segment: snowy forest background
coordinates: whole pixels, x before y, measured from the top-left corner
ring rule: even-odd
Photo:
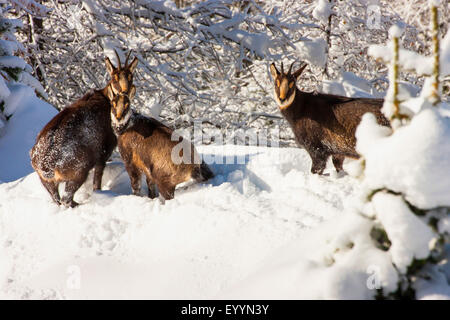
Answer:
[[[116,48],[123,59],[129,49],[139,58],[139,66],[135,80],[138,90],[134,106],[139,112],[161,118],[167,123],[176,127],[191,127],[194,121],[202,121],[204,128],[235,129],[263,129],[280,128],[281,143],[293,145],[293,135],[278,112],[272,96],[272,84],[268,70],[269,63],[283,61],[287,67],[295,60],[308,62],[309,66],[299,82],[301,89],[308,91],[315,90],[349,96],[368,96],[383,97],[388,86],[387,66],[368,56],[368,46],[375,44],[384,44],[388,39],[388,30],[394,23],[406,29],[401,38],[401,45],[406,49],[425,55],[431,54],[429,26],[429,11],[425,1],[410,0],[392,1],[361,0],[347,1],[236,1],[232,0],[182,1],[144,1],[76,0],[54,1],[13,0],[4,2],[2,9],[4,17],[15,18],[16,34],[2,33],[3,42],[18,38],[17,46],[7,47],[28,63],[8,66],[33,75],[38,82],[22,75],[22,81],[33,86],[41,96],[60,110],[83,95],[90,88],[102,88],[108,80],[104,62],[104,56],[115,57],[112,49]],[[425,77],[409,72],[400,72],[401,85],[411,97],[417,95]],[[450,5],[444,1],[438,8],[440,17],[448,17]],[[448,31],[448,19],[440,19],[440,38]],[[443,90],[445,97],[450,90],[447,75]]]

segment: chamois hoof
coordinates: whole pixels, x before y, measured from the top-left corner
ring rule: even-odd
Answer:
[[[66,201],[61,203],[63,205],[67,208],[74,208],[78,206],[80,204],[78,203],[73,200],[70,201]]]
[[[323,175],[324,169],[325,168],[313,168],[315,167],[311,168],[311,173],[314,174]]]

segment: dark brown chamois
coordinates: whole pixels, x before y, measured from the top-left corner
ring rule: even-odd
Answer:
[[[145,175],[148,188],[148,196],[152,199],[156,197],[156,186],[165,200],[169,200],[174,198],[175,187],[179,184],[193,179],[198,182],[203,182],[213,177],[213,173],[205,163],[198,161],[199,157],[192,143],[181,137],[180,141],[172,141],[173,130],[155,119],[134,114],[130,107],[130,102],[136,90],[131,90],[129,95],[116,95],[109,89],[108,94],[112,107],[112,126],[118,137],[118,147],[131,181],[132,192],[136,195],[140,194],[142,173]],[[186,154],[182,153],[187,150]],[[181,146],[181,150],[177,149]]]
[[[41,131],[38,135],[35,144],[30,152],[31,164],[39,176],[42,183],[56,203],[72,207],[78,205],[73,199],[75,193],[85,181],[90,170],[95,167],[93,190],[101,190],[101,180],[106,162],[117,144],[117,140],[111,126],[111,106],[107,94],[108,89],[119,94],[127,92],[132,88],[133,74],[137,64],[136,58],[128,65],[129,54],[124,68],[121,67],[119,58],[116,51],[118,62],[118,69],[113,66],[109,58],[104,59],[111,78],[106,87],[100,90],[93,90],[57,114]],[[66,182],[64,195],[60,198],[58,186],[62,182]]]
[[[297,143],[307,151],[312,160],[311,173],[323,174],[327,161],[330,155],[337,172],[341,171],[345,157],[360,158],[355,149],[356,142],[355,133],[357,127],[365,113],[370,112],[374,114],[379,124],[386,126],[390,126],[389,122],[380,111],[383,104],[383,99],[353,98],[320,93],[304,92],[296,88],[296,81],[306,66],[306,64],[291,74],[293,63],[286,74],[281,63],[281,72],[278,71],[274,63],[272,63],[270,69],[274,82],[274,92],[276,100],[281,112],[293,129]]]

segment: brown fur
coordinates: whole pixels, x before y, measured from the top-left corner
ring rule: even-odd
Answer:
[[[117,141],[111,127],[110,108],[109,101],[100,89],[89,93],[57,114],[40,132],[30,153],[32,166],[38,174],[43,184],[49,192],[55,202],[64,204],[72,207],[77,205],[73,200],[73,195],[85,181],[90,169],[95,167],[94,180],[94,189],[100,189],[103,170],[106,162],[116,145]],[[62,182],[66,182],[65,195],[61,200],[58,191],[58,184]]]
[[[38,174],[42,183],[56,203],[73,207],[77,205],[73,198],[74,194],[85,181],[90,170],[94,167],[94,190],[101,189],[101,180],[106,162],[117,144],[117,140],[111,126],[111,105],[107,96],[108,88],[114,85],[119,91],[123,84],[116,85],[113,78],[104,89],[91,91],[56,115],[41,131],[38,135],[35,144],[30,152],[31,164]],[[66,181],[65,194],[61,199],[58,190],[58,184]],[[112,66],[111,62],[106,58],[107,67]],[[131,88],[133,84],[127,83],[125,88]],[[133,61],[133,65],[137,64]]]
[[[172,141],[173,130],[153,118],[144,117],[133,113],[129,106],[129,101],[135,92],[131,96],[116,95],[110,90],[108,95],[112,106],[113,128],[118,137],[118,147],[131,181],[132,193],[139,196],[141,187],[141,175],[145,175],[148,188],[148,195],[151,199],[156,197],[156,185],[165,200],[173,199],[175,188],[178,184],[188,181],[192,178],[198,182],[210,179],[214,175],[206,164],[196,164],[194,160],[198,157],[194,146],[182,137],[180,141]],[[180,143],[190,149],[192,157],[188,161],[177,164],[172,161],[172,150]],[[125,110],[120,119],[116,118],[117,110]],[[183,157],[182,150],[179,155]]]
[[[384,99],[351,98],[327,94],[303,92],[296,87],[296,80],[303,70],[305,65],[291,75],[292,64],[288,73],[278,72],[274,64],[271,64],[271,72],[275,82],[275,93],[278,101],[286,106],[280,107],[280,111],[292,127],[296,138],[296,142],[308,152],[312,160],[311,172],[322,174],[329,156],[332,156],[333,164],[338,172],[342,170],[342,165],[345,157],[360,158],[355,149],[356,143],[355,133],[363,115],[368,112],[374,113],[379,124],[390,126],[389,122],[380,111]],[[281,83],[286,78],[290,86],[284,99],[280,99],[280,90],[276,84]],[[288,104],[289,99],[295,93],[295,97],[292,103]]]
[[[206,164],[194,164],[191,158],[191,163],[185,163],[175,164],[172,160],[172,150],[180,142],[171,140],[173,130],[154,119],[137,115],[133,115],[130,125],[118,136],[118,147],[128,173],[130,177],[132,189],[134,194],[139,195],[141,186],[140,183],[142,174],[145,175],[149,191],[148,196],[152,198],[156,197],[155,185],[158,187],[159,191],[164,198],[168,200],[173,198],[176,185],[187,181],[192,178],[198,182],[210,179],[213,175]],[[182,143],[188,143],[191,148],[192,155],[196,152],[194,146],[185,140]]]

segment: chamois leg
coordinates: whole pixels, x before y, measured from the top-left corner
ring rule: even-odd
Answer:
[[[148,188],[148,197],[152,199],[156,198],[157,195],[156,190],[156,185],[151,178],[147,174],[146,176],[146,180]]]
[[[133,195],[140,196],[141,184],[141,173],[139,169],[132,164],[126,164],[126,169],[130,178],[131,186]]]
[[[95,191],[97,190],[101,190],[101,185],[103,173],[105,166],[105,162],[95,164],[94,171],[93,190]]]
[[[45,180],[41,178],[40,177],[41,182],[50,194],[54,202],[55,201],[59,206],[61,203],[61,202],[58,190],[58,183],[54,182],[56,181],[49,180]]]
[[[332,157],[332,161],[335,168],[337,172],[339,172],[343,171],[343,164],[345,157],[346,156],[338,155],[333,155]]]
[[[174,196],[175,186],[168,184],[162,183],[158,183],[157,185],[160,193],[164,198],[166,200],[170,200],[174,198]]]
[[[312,162],[311,173],[316,174],[322,175],[324,170],[326,167],[327,160],[329,156],[330,155],[323,153],[318,150],[315,152],[309,152],[310,156],[311,156]]]
[[[79,204],[73,200],[74,195],[75,193],[81,186],[85,181],[87,177],[88,173],[89,172],[85,172],[80,175],[80,177],[78,177],[74,180],[71,180],[66,182],[64,195],[61,200],[62,204],[63,204],[67,207],[75,207]]]

